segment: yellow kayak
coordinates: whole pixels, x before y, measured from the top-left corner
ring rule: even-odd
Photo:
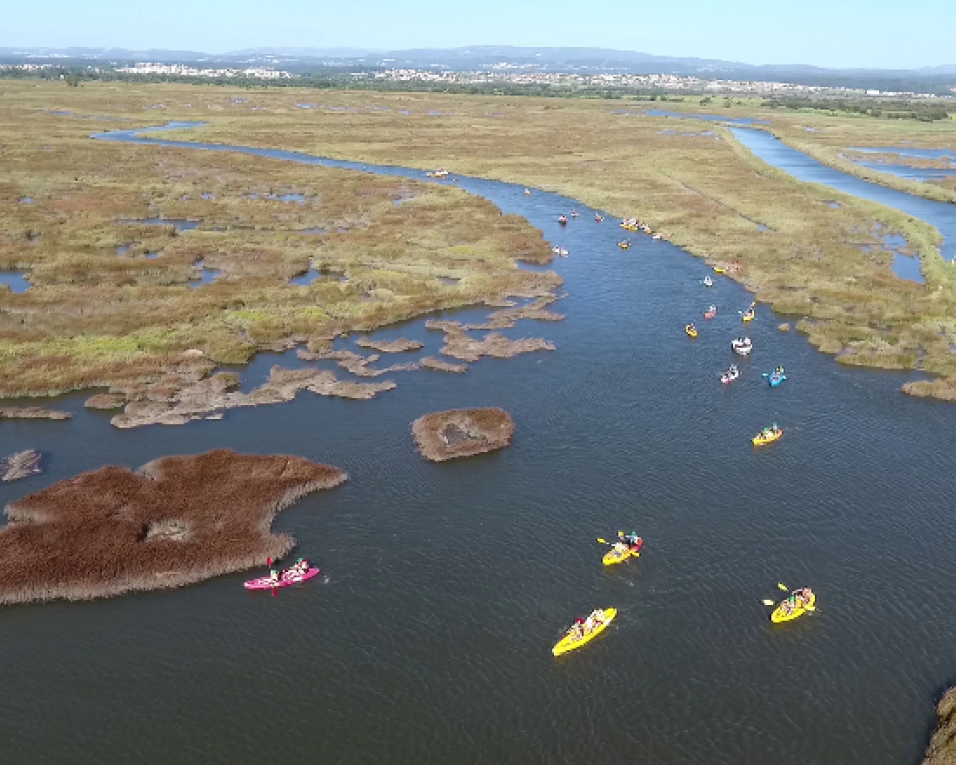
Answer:
[[[809,603],[805,604],[802,600],[792,608],[788,610],[787,605],[790,599],[786,599],[779,604],[777,608],[773,611],[770,617],[773,623],[781,623],[795,619],[807,612],[814,609],[815,605],[816,597],[815,593],[811,593],[809,597]]]
[[[752,321],[755,317],[755,312],[751,310],[743,314],[742,315],[742,322],[748,322]]]
[[[612,547],[603,557],[603,565],[606,566],[614,565],[625,561],[632,557],[640,557],[640,552],[629,547],[623,550]]]
[[[629,247],[629,242],[623,241],[618,243],[619,248],[624,249],[628,249]]]
[[[576,637],[574,627],[553,647],[552,652],[555,657],[578,648],[589,642],[595,637],[606,629],[618,612],[616,608],[611,607],[602,610],[598,609],[593,613],[598,613],[603,611],[603,620],[589,632],[582,637]]]
[[[752,439],[753,445],[757,446],[771,443],[779,439],[784,433],[782,429],[778,429],[765,435],[763,431]]]
[[[695,339],[698,335],[698,330],[694,327],[690,325],[685,326],[685,331],[688,336]]]
[[[626,230],[634,232],[639,232],[640,230],[639,226],[630,224],[620,223],[620,227]]]
[[[725,273],[725,268],[717,266],[713,266],[713,271],[719,274]]]

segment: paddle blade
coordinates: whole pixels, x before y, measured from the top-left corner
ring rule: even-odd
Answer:
[[[805,605],[804,608],[807,611],[811,611],[811,612],[816,610],[816,607],[811,605]]]
[[[784,584],[778,582],[777,585],[779,589],[785,591],[789,591],[789,588]]]
[[[774,606],[775,602],[771,600],[767,599],[765,599],[762,601],[765,606]]]
[[[268,558],[267,559],[267,567],[271,568],[273,561],[274,560],[270,557]]]
[[[611,544],[602,538],[597,538],[597,542],[603,544]]]

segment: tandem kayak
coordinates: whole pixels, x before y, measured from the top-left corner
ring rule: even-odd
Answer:
[[[601,615],[601,621],[588,632],[581,637],[576,634],[575,628],[571,628],[565,636],[553,647],[552,652],[554,656],[558,656],[578,648],[589,642],[606,629],[617,614],[617,608],[610,607],[602,610],[598,608],[591,616]]]
[[[757,446],[771,443],[779,439],[785,432],[781,429],[772,430],[768,428],[757,434],[752,440],[754,446]]]
[[[614,565],[625,561],[632,557],[640,557],[640,549],[644,546],[641,538],[635,545],[625,545],[623,550],[615,544],[603,557],[602,560],[604,566]]]
[[[743,338],[737,338],[732,341],[732,349],[736,354],[744,356],[749,355],[753,349],[753,345],[751,340],[748,336]]]
[[[244,587],[249,590],[266,590],[276,588],[291,586],[315,577],[320,573],[320,569],[316,567],[311,567],[303,575],[287,576],[284,575],[274,584],[270,577],[263,577],[245,582]]]
[[[781,623],[795,619],[810,611],[815,609],[816,594],[811,592],[807,601],[802,598],[798,599],[792,595],[780,603],[776,609],[772,612],[770,618],[773,623]]]

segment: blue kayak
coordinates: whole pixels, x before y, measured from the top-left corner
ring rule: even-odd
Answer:
[[[784,373],[775,371],[774,373],[767,375],[768,381],[770,386],[775,387],[779,385],[788,378]]]

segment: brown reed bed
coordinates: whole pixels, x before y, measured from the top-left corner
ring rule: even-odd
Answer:
[[[59,599],[80,600],[119,595],[128,591],[164,589],[187,585],[222,574],[264,565],[268,557],[279,558],[291,550],[296,542],[290,534],[271,534],[270,525],[276,514],[307,494],[339,485],[348,478],[342,470],[294,456],[241,455],[227,448],[192,456],[166,456],[150,462],[137,471],[111,465],[60,482],[6,505],[10,523],[0,531],[0,604]]]
[[[419,341],[410,340],[402,338],[392,341],[379,340],[363,337],[356,340],[356,345],[383,353],[399,353],[417,350],[422,348],[424,344]]]
[[[123,387],[124,397],[128,401],[123,412],[114,416],[110,421],[114,426],[123,429],[155,424],[180,425],[199,419],[221,419],[224,412],[229,409],[278,404],[293,400],[301,390],[308,390],[318,395],[364,400],[397,387],[394,382],[362,383],[339,379],[330,371],[307,369],[291,370],[273,366],[267,381],[247,394],[234,389],[239,380],[235,373],[221,373],[197,379],[186,372],[168,374],[153,384],[138,384]],[[370,371],[362,376],[374,376],[388,370]]]
[[[33,407],[10,407],[0,408],[0,419],[38,419],[61,420],[71,419],[73,415],[71,413],[57,410],[52,410],[35,406]]]
[[[460,364],[449,362],[431,357],[423,357],[420,362],[421,366],[425,368],[448,373],[462,374],[468,371],[468,364]]]
[[[32,449],[15,453],[0,460],[0,481],[7,482],[21,479],[41,472],[40,463],[42,454]]]
[[[511,443],[516,424],[504,409],[493,407],[450,410],[427,414],[415,420],[412,426],[413,436],[420,451],[425,458],[436,462],[456,458],[470,456],[503,448]]]

